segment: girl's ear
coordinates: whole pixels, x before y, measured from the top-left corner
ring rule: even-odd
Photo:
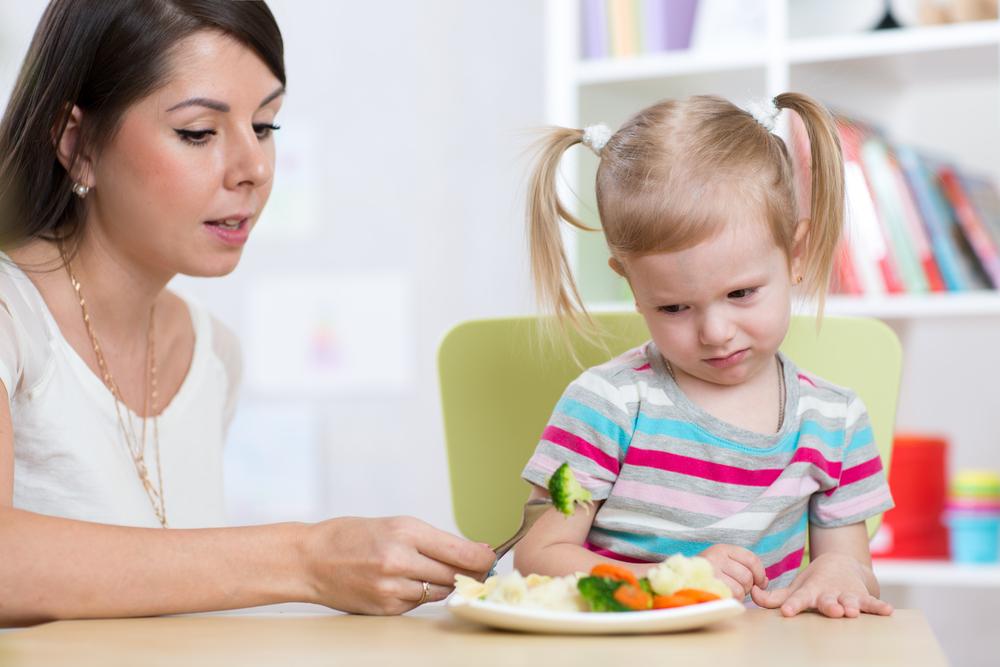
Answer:
[[[623,277],[627,278],[624,268],[622,264],[618,259],[614,257],[610,257],[608,261],[608,265],[614,272]]]
[[[78,183],[89,188],[94,188],[92,163],[89,155],[82,153],[76,157],[75,163],[72,162],[80,140],[82,118],[83,114],[79,107],[74,104],[65,127],[60,137],[52,136],[58,160],[67,171],[74,183]]]
[[[796,225],[793,238],[791,262],[790,263],[791,275],[795,283],[801,282],[804,272],[804,267],[806,259],[807,239],[811,222],[810,219],[800,219]]]

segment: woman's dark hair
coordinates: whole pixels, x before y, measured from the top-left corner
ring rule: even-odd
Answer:
[[[71,193],[71,176],[58,160],[54,141],[64,133],[74,103],[85,113],[72,165],[84,150],[99,152],[116,133],[125,110],[166,83],[171,49],[181,40],[201,30],[216,30],[240,42],[258,55],[283,86],[286,82],[282,38],[274,17],[263,0],[52,0],[38,25],[0,125],[0,248],[35,238],[70,241],[80,232],[84,212],[83,201]]]

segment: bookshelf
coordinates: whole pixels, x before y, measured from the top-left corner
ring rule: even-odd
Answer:
[[[843,112],[886,129],[893,140],[953,159],[957,164],[1000,181],[1000,55],[1000,20],[825,36],[789,36],[794,0],[764,0],[767,15],[758,40],[704,50],[674,51],[623,58],[580,59],[580,3],[576,0],[548,1],[547,115],[551,123],[575,128],[602,121],[614,129],[635,111],[660,99],[706,93],[721,95],[739,103],[793,90],[807,93]],[[974,466],[1000,469],[1000,442],[993,421],[984,416],[1000,412],[1000,395],[976,386],[976,371],[991,378],[1000,375],[1000,348],[992,342],[1000,330],[1000,291],[979,290],[949,293],[829,297],[827,314],[874,317],[887,321],[902,338],[906,363],[897,425],[903,429],[944,431],[951,440],[951,469]],[[600,235],[566,231],[565,240],[585,302],[594,310],[633,310],[624,282],[606,267],[607,250]],[[1000,586],[1000,565],[977,568],[948,562],[880,561],[875,564],[889,586]],[[597,223],[593,187],[597,161],[584,150],[568,152],[563,164],[563,199],[589,224]]]

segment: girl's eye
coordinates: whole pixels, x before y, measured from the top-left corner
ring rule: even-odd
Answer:
[[[205,145],[208,141],[208,137],[216,135],[216,131],[212,130],[192,130],[176,129],[175,131],[182,141],[194,145]]]
[[[280,129],[280,126],[273,124],[255,124],[253,127],[259,139],[264,139],[270,136],[272,132]]]
[[[687,307],[683,305],[674,304],[672,305],[659,306],[657,310],[664,313],[672,314],[676,314],[684,311]]]
[[[743,299],[747,298],[751,296],[757,292],[757,288],[745,288],[733,291],[728,294],[728,297],[734,299]]]

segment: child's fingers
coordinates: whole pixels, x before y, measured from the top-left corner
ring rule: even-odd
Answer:
[[[721,572],[737,583],[740,587],[740,591],[737,597],[743,597],[749,593],[754,584],[754,577],[751,571],[741,563],[734,560],[728,560]]]
[[[850,593],[842,593],[839,598],[839,603],[843,608],[845,617],[850,618],[857,618],[860,614],[860,608],[861,602],[857,595]]]
[[[798,589],[788,597],[786,601],[781,606],[781,614],[787,617],[791,617],[811,607],[815,606],[812,597],[808,592]]]
[[[828,617],[833,618],[839,618],[845,615],[845,610],[838,598],[837,594],[833,593],[822,593],[819,597],[815,606],[819,612]]]
[[[860,600],[860,611],[865,613],[888,616],[892,614],[894,610],[893,606],[889,603],[873,596],[868,595]]]
[[[750,550],[743,548],[733,548],[729,555],[730,559],[735,561],[743,565],[748,570],[752,577],[751,586],[747,586],[747,592],[753,584],[765,589],[767,585],[767,579],[764,567],[759,557]]]
[[[773,590],[765,590],[755,585],[751,590],[751,597],[755,604],[761,607],[772,609],[780,607],[790,595],[790,589],[786,588]]]

